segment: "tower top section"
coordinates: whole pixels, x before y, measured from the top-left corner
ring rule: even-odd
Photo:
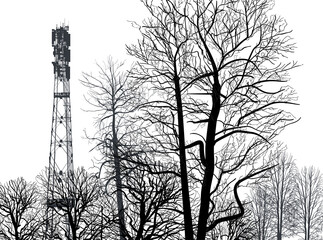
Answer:
[[[54,69],[54,73],[59,80],[62,81],[68,81],[70,78],[70,70],[69,66],[70,58],[70,49],[69,51],[70,43],[70,34],[68,33],[69,27],[64,25],[63,25],[52,30],[52,45],[54,49],[53,54],[55,58],[53,63]]]
[[[60,44],[65,43],[65,46],[70,46],[70,34],[68,33],[69,27],[64,25],[59,27],[57,26],[56,25],[56,29],[52,29],[52,46],[55,46]]]

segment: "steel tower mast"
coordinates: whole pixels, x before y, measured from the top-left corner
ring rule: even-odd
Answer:
[[[54,85],[53,104],[52,121],[50,147],[48,174],[47,199],[47,210],[46,239],[54,239],[55,235],[58,231],[56,227],[63,219],[58,218],[56,213],[61,208],[62,204],[73,204],[71,203],[66,203],[66,199],[60,199],[55,192],[58,183],[68,180],[67,188],[71,189],[70,178],[73,174],[74,169],[73,162],[72,139],[71,113],[70,92],[70,69],[69,65],[70,59],[70,52],[69,48],[70,44],[70,34],[68,33],[69,27],[64,25],[52,30],[52,41],[54,60],[52,63],[54,68]],[[69,227],[67,223],[66,227],[69,233]]]

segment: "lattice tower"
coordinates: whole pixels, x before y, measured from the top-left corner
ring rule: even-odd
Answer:
[[[57,234],[57,225],[64,223],[68,231],[69,227],[66,221],[58,216],[57,213],[62,207],[62,205],[71,204],[73,203],[73,199],[69,199],[70,201],[60,198],[56,192],[58,184],[64,181],[68,182],[67,187],[72,189],[72,184],[69,182],[74,171],[73,162],[72,137],[71,112],[70,89],[70,69],[69,65],[70,59],[70,34],[68,33],[69,27],[64,25],[52,30],[52,41],[54,60],[52,63],[54,68],[54,85],[53,104],[52,121],[50,147],[48,174],[47,199],[47,210],[46,239],[55,239],[55,234]]]

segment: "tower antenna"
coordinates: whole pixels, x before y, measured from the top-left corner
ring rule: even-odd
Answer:
[[[46,231],[46,239],[53,240],[60,230],[57,226],[64,222],[57,213],[65,206],[70,206],[74,201],[70,196],[66,199],[60,198],[57,194],[57,185],[63,181],[67,183],[66,190],[69,192],[73,189],[71,180],[74,173],[73,159],[72,140],[71,110],[70,93],[70,69],[69,65],[70,59],[70,34],[68,33],[69,27],[63,23],[60,27],[56,26],[56,29],[52,29],[52,41],[54,60],[52,63],[54,68],[54,85],[53,104],[52,121],[50,147],[47,190]],[[70,233],[69,224],[66,223],[65,227],[68,234]]]

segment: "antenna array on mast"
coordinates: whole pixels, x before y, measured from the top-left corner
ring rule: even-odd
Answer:
[[[71,177],[74,171],[73,161],[72,138],[71,113],[70,92],[70,69],[69,65],[70,59],[70,34],[68,33],[69,27],[64,24],[63,25],[52,30],[52,45],[54,49],[53,53],[54,57],[54,61],[52,62],[54,71],[54,82],[53,105],[51,135],[49,161],[48,174],[47,199],[47,214],[46,235],[46,239],[54,239],[58,231],[56,226],[59,224],[60,220],[56,213],[58,209],[67,204],[72,204],[73,200],[67,202],[67,201],[58,197],[56,189],[57,184],[65,180],[67,184],[68,189],[72,188]]]

